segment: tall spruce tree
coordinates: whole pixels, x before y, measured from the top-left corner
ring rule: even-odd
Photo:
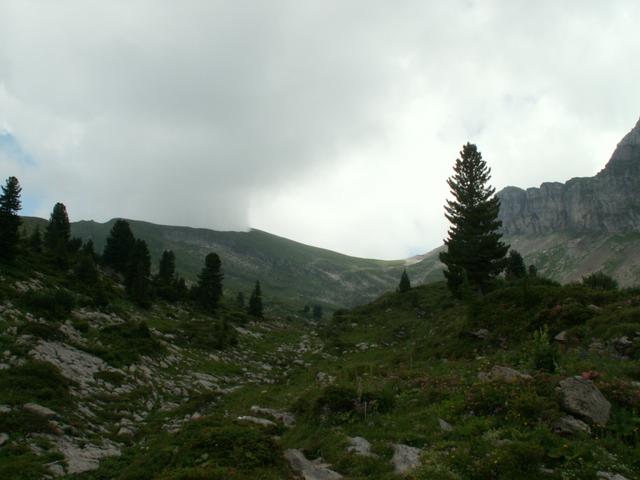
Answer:
[[[126,220],[118,219],[114,224],[107,239],[103,252],[102,260],[105,265],[122,274],[126,274],[134,247],[136,241],[129,224]]]
[[[159,268],[157,278],[158,283],[162,285],[169,285],[173,283],[175,279],[175,255],[173,251],[169,250],[165,250],[162,254],[161,258],[159,262]]]
[[[488,184],[491,177],[489,168],[474,144],[466,143],[454,165],[454,175],[447,180],[453,200],[447,200],[445,216],[451,224],[445,244],[448,249],[440,254],[440,259],[447,267],[444,273],[450,290],[457,296],[462,296],[463,285],[467,282],[471,288],[484,294],[489,290],[492,281],[504,268],[504,259],[509,247],[501,241],[502,236],[499,230],[502,222],[498,220],[500,203],[495,193],[495,189]]]
[[[262,295],[261,291],[260,282],[257,280],[254,289],[251,295],[249,300],[248,313],[253,316],[259,318],[263,318],[263,312]]]
[[[215,253],[209,253],[205,259],[205,265],[198,277],[198,283],[196,291],[198,303],[205,309],[211,312],[215,312],[223,292],[222,284],[223,276],[221,272],[221,261],[219,256]]]
[[[136,239],[131,253],[127,269],[125,275],[125,288],[130,297],[135,301],[142,306],[148,306],[151,296],[150,287],[150,275],[151,259],[147,245],[145,241],[140,239]]]
[[[65,267],[68,263],[68,254],[70,235],[70,224],[66,208],[63,203],[58,202],[54,206],[48,223],[45,231],[44,240],[45,246],[47,250],[53,257],[60,266]]]
[[[506,280],[510,281],[517,280],[523,278],[527,276],[527,270],[522,256],[517,250],[510,250],[505,262],[505,276]]]
[[[0,259],[9,262],[15,258],[19,240],[19,229],[21,222],[18,212],[21,210],[21,188],[17,178],[12,176],[7,178],[5,186],[2,186],[2,193],[0,196]]]
[[[411,286],[409,277],[407,273],[406,269],[404,269],[398,286],[398,290],[401,294],[402,293],[410,290]]]

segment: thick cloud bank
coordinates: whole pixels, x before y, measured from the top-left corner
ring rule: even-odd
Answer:
[[[637,30],[640,7],[635,1],[508,1],[226,1],[56,1],[0,0],[0,174],[20,176],[24,189],[26,213],[46,216],[55,201],[66,202],[73,219],[121,216],[158,222],[224,229],[261,228],[305,242],[353,254],[391,258],[425,251],[439,244],[446,231],[442,208],[447,192],[445,182],[463,142],[476,142],[494,171],[494,185],[538,185],[541,181],[591,175],[604,165],[615,144],[640,116],[637,62],[640,52]]]

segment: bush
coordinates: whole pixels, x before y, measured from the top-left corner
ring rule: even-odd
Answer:
[[[103,328],[99,333],[99,339],[106,348],[93,350],[92,352],[111,364],[118,367],[135,363],[140,357],[144,355],[152,357],[164,351],[164,349],[158,341],[152,337],[146,322],[138,322],[128,321],[122,324],[114,325]]]
[[[35,315],[42,316],[49,319],[62,319],[69,315],[75,304],[75,300],[72,294],[66,290],[60,289],[44,289],[42,290],[30,290],[23,295],[21,300],[24,306]]]
[[[58,327],[53,325],[35,322],[28,322],[18,327],[18,335],[30,335],[45,340],[63,340],[65,337]]]
[[[545,327],[535,332],[533,336],[532,351],[532,360],[533,366],[536,370],[545,371],[551,373],[555,372],[557,364],[557,350],[551,343],[549,339],[548,330],[545,325]]]
[[[597,272],[582,278],[582,284],[590,288],[604,290],[614,290],[618,289],[618,282],[612,277],[601,272]]]
[[[20,405],[30,402],[39,403],[54,409],[71,404],[72,400],[69,391],[71,382],[63,376],[55,366],[46,362],[33,361],[23,365],[0,371],[0,403],[5,403],[13,405]]]

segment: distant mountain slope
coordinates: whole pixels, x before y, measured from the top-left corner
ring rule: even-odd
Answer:
[[[198,228],[159,225],[141,221],[129,220],[134,236],[144,239],[148,243],[155,267],[162,251],[167,248],[173,250],[177,258],[177,269],[187,280],[195,281],[207,253],[216,252],[221,256],[225,278],[225,288],[233,292],[242,291],[248,294],[256,280],[260,280],[266,297],[292,306],[300,307],[306,304],[320,304],[330,308],[339,308],[364,303],[397,286],[403,268],[407,268],[414,284],[441,279],[441,272],[432,258],[420,262],[416,259],[389,261],[353,257],[306,245],[262,231],[253,229],[247,232],[223,232]],[[72,235],[84,239],[93,239],[97,251],[101,252],[115,219],[104,223],[81,221],[72,223]],[[27,224],[44,223],[43,219],[25,218]]]

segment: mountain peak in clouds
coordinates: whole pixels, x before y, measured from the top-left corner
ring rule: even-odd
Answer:
[[[628,132],[618,144],[611,158],[604,169],[599,175],[624,175],[632,173],[636,174],[640,174],[640,118],[634,127],[629,133]]]
[[[553,182],[545,182],[538,188],[529,188],[525,190],[514,187],[507,187],[498,193],[501,200],[500,216],[503,223],[503,231],[508,235],[529,235],[550,234],[558,232],[587,233],[607,233],[640,232],[640,199],[637,194],[640,189],[640,120],[633,129],[620,141],[605,168],[594,177],[574,178],[565,183]]]

